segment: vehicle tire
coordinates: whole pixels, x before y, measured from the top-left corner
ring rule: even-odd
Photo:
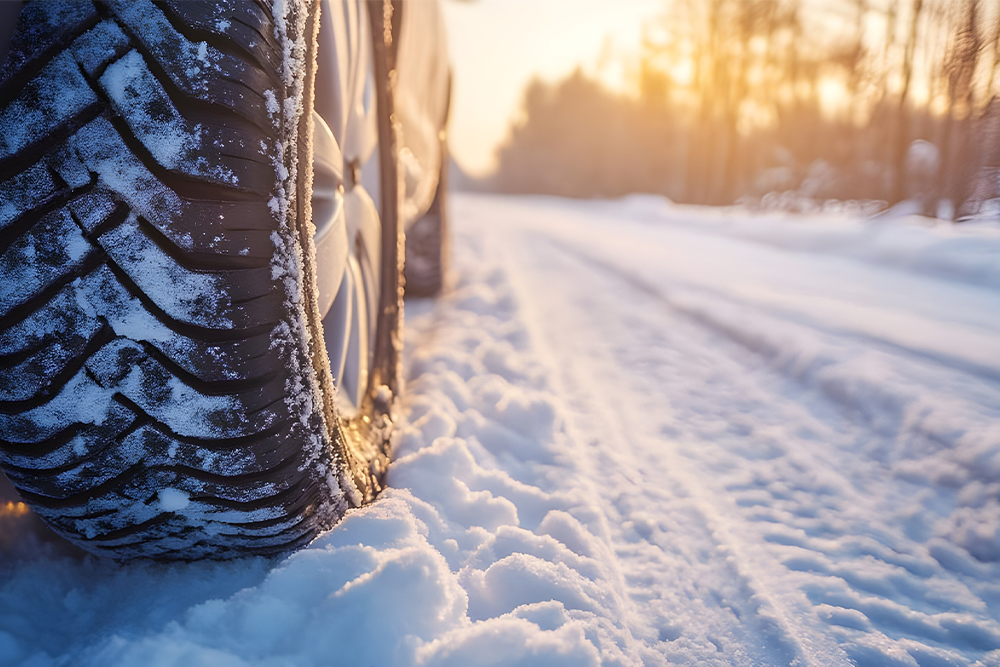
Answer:
[[[302,545],[380,490],[398,374],[400,293],[396,187],[382,187],[382,281],[369,390],[352,421],[339,418],[316,298],[316,261],[310,217],[312,101],[318,2],[287,0],[281,16],[272,16],[271,2],[103,1],[26,2],[0,77],[0,436],[0,466],[26,502],[58,532],[90,552],[118,558],[188,559],[274,553]],[[370,13],[375,55],[383,182],[396,184],[389,81],[385,63],[382,1]]]
[[[442,139],[441,154],[441,170],[434,198],[427,212],[421,217],[412,223],[406,233],[406,245],[404,270],[405,278],[405,292],[407,296],[422,297],[432,297],[440,294],[444,286],[448,268],[450,255],[448,220],[448,170],[450,161],[446,141]]]

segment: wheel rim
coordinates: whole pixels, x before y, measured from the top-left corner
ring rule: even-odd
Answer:
[[[343,418],[350,419],[358,415],[367,392],[374,359],[381,271],[381,226],[379,206],[381,191],[381,174],[375,109],[376,85],[370,43],[362,47],[354,89],[343,92],[349,102],[341,144],[321,116],[314,112],[313,173],[314,177],[312,207],[314,220],[319,308],[332,377],[337,391],[337,408]]]
[[[357,413],[368,386],[369,370],[373,362],[374,340],[379,289],[378,255],[381,239],[378,214],[374,203],[361,183],[350,184],[348,179],[347,188],[314,187],[313,209],[317,224],[316,241],[320,309],[325,340],[337,393],[337,402],[343,416],[349,418]],[[318,159],[314,164],[316,183],[325,183],[332,175]],[[324,130],[325,124],[317,117],[317,133]]]

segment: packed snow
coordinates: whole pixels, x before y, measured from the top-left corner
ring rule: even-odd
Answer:
[[[0,665],[515,665],[1000,665],[1000,229],[986,225],[953,226],[915,217],[769,214],[678,206],[648,196],[611,202],[456,195],[453,201],[455,283],[440,300],[407,302],[405,421],[396,434],[388,491],[298,553],[271,560],[120,565],[78,554],[53,538],[10,495],[0,498]],[[188,500],[169,488],[158,499],[171,508]]]

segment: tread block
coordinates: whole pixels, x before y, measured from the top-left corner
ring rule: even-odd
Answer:
[[[77,271],[93,255],[99,251],[83,235],[66,209],[60,209],[45,216],[29,230],[14,241],[0,256],[0,273],[4,278],[0,283],[0,316],[6,315],[12,309],[27,302],[53,284]]]
[[[265,333],[247,339],[210,343],[177,336],[173,340],[152,343],[169,361],[202,382],[253,381],[262,376],[281,373],[287,366],[279,351],[270,347],[269,335]]]
[[[271,258],[275,249],[268,230],[229,232],[226,227],[229,212],[234,212],[233,217],[248,213],[260,222],[252,223],[264,227],[265,210],[271,229],[274,223],[266,204],[204,202],[190,201],[180,196],[151,173],[142,161],[133,155],[109,120],[100,117],[87,124],[74,134],[69,143],[74,154],[97,178],[96,189],[111,193],[140,215],[181,250],[216,255]]]
[[[92,235],[98,228],[116,219],[124,219],[128,214],[127,206],[118,199],[113,193],[102,187],[97,187],[70,201],[67,205],[73,215],[75,220],[88,235]]]
[[[203,381],[249,380],[265,374],[279,372],[285,368],[285,362],[278,350],[270,348],[270,335],[265,333],[243,339],[217,342],[202,341],[176,333],[144,308],[140,300],[129,293],[107,267],[102,266],[63,291],[70,291],[71,298],[63,302],[74,317],[100,318],[108,322],[117,335],[135,340],[148,342],[161,352],[173,363]]]
[[[26,2],[22,9],[17,28],[10,45],[9,50],[0,70],[0,87],[7,83],[13,76],[28,66],[35,60],[43,58],[53,49],[66,42],[73,35],[98,22],[99,17],[92,3],[73,0],[49,0],[45,1]]]
[[[284,294],[278,282],[272,279],[270,268],[248,269],[233,271],[193,271],[181,265],[144,234],[134,214],[130,214],[127,220],[98,238],[98,242],[111,258],[159,308],[177,321],[217,329],[240,329],[274,322],[281,318]]]
[[[179,553],[186,559],[245,556],[250,551],[257,554],[276,553],[307,543],[315,533],[315,527],[305,523],[297,511],[287,509],[288,498],[276,499],[275,503],[246,510],[216,507],[192,496],[184,514],[164,510],[159,494],[144,501],[135,499],[130,489],[121,494],[108,494],[85,505],[51,510],[39,505],[37,512],[55,526],[69,533],[72,539],[88,550],[105,553],[115,558],[170,558]],[[313,489],[298,490],[296,505],[306,506],[316,502],[317,492]],[[155,479],[145,478],[143,482],[165,489],[181,490],[167,485],[174,481],[168,473]],[[178,494],[168,492],[168,498],[178,499]]]
[[[71,48],[76,60],[89,77],[95,78],[110,63],[125,54],[131,47],[131,43],[126,35],[114,21],[106,20],[99,23],[93,28],[75,40]]]
[[[65,345],[71,345],[70,339],[88,340],[95,335],[102,325],[97,319],[87,317],[77,302],[74,288],[70,285],[62,289],[47,303],[37,309],[26,318],[14,325],[0,332],[0,364],[4,364],[3,359],[11,357],[22,356],[27,352],[38,349],[50,341],[58,339]]]
[[[153,224],[164,234],[181,248],[189,248],[191,244],[190,234],[174,228],[174,220],[183,214],[185,204],[181,197],[159,181],[127,147],[110,121],[101,116],[87,124],[74,134],[68,142],[71,149],[90,172],[96,174],[103,189],[114,193]]]
[[[175,29],[160,9],[147,0],[111,0],[106,4],[131,34],[153,57],[174,84],[188,96],[225,107],[246,118],[265,130],[273,126],[264,96],[256,91],[275,89],[274,94],[278,97],[275,85],[263,71],[231,55],[222,52],[205,42],[192,42]]]
[[[141,426],[125,440],[140,442],[143,450],[156,459],[158,465],[182,466],[219,477],[256,476],[273,469],[302,452],[300,447],[279,435],[255,441],[252,448],[236,447],[221,449],[217,447],[207,447],[205,442],[196,444],[180,440],[159,430],[151,424]]]
[[[158,163],[166,169],[229,187],[248,189],[264,195],[272,190],[275,180],[274,169],[265,152],[242,151],[260,162],[224,154],[221,149],[239,150],[242,138],[235,132],[218,127],[191,123],[180,113],[138,52],[133,50],[108,66],[99,81],[115,109],[125,120],[134,135]]]
[[[43,162],[38,162],[22,172],[0,184],[0,191],[5,195],[0,200],[0,230],[5,229],[20,218],[26,213],[43,203],[58,190],[48,170]]]
[[[87,361],[86,366],[91,375],[101,386],[119,389],[132,384],[127,381],[136,367],[143,367],[143,371],[151,371],[149,365],[153,365],[152,374],[174,386],[168,391],[166,387],[155,388],[144,386],[142,394],[136,395],[134,390],[120,392],[152,415],[164,414],[173,415],[170,403],[178,398],[177,383],[185,385],[183,391],[189,390],[206,397],[205,404],[211,399],[218,398],[230,401],[227,409],[238,409],[248,426],[251,422],[266,419],[266,408],[279,402],[284,397],[284,377],[272,377],[259,386],[243,383],[227,384],[221,389],[213,388],[211,383],[202,383],[177,373],[155,353],[140,343],[127,339],[117,338],[106,345]],[[175,423],[163,418],[160,423],[176,433],[206,440],[210,438],[210,431],[188,433],[174,427]],[[218,437],[229,438],[256,435],[260,428],[252,432],[231,432]],[[266,425],[272,426],[276,420],[267,420]],[[283,408],[279,414],[285,414]]]
[[[222,229],[231,232],[243,231],[270,232],[274,227],[274,216],[269,206],[264,202],[191,202],[192,215],[196,215],[199,220],[217,219]],[[267,252],[265,256],[270,257],[275,246],[267,234]]]
[[[226,0],[210,3],[194,3],[184,0],[167,0],[163,4],[169,12],[193,28],[208,32],[228,40],[230,44],[246,50],[256,59],[258,65],[270,74],[275,81],[280,81],[281,57],[273,36],[274,28],[269,16],[257,5],[240,0]]]
[[[26,318],[0,333],[0,364],[9,368],[55,340],[68,349],[81,347],[107,322],[118,335],[149,343],[172,364],[204,383],[251,381],[283,371],[286,364],[279,351],[270,347],[270,334],[264,333],[240,340],[213,342],[200,341],[173,332],[144,308],[139,300],[127,292],[107,267],[101,266],[87,275],[68,284]]]
[[[46,162],[50,171],[70,188],[76,190],[93,184],[93,176],[74,151],[63,145],[47,156]]]
[[[203,121],[199,123],[203,146],[210,146],[208,151],[231,159],[227,161],[234,169],[240,164],[236,160],[253,162],[258,173],[253,175],[263,182],[262,174],[266,174],[270,180],[268,192],[273,189],[275,178],[275,164],[278,154],[275,146],[240,128],[223,126],[225,125]]]
[[[249,482],[244,493],[227,489],[224,495],[241,497],[228,498],[211,495],[220,485],[189,476],[184,468],[149,466],[136,464],[121,472],[118,476],[83,492],[79,496],[48,497],[23,489],[37,505],[42,516],[90,540],[99,539],[111,546],[135,543],[135,533],[141,531],[141,541],[154,543],[179,532],[198,527],[210,536],[223,532],[241,536],[247,545],[272,536],[278,536],[300,521],[296,518],[283,518],[286,505],[297,496],[302,496],[302,482]],[[191,548],[190,539],[180,539],[168,549]],[[163,531],[164,523],[172,523],[174,529]],[[145,556],[156,555],[147,548],[142,550]],[[232,544],[233,540],[224,538],[221,543]],[[183,515],[175,512],[184,509]]]
[[[275,245],[272,237],[275,221],[269,208],[265,202],[226,202],[185,200],[185,214],[176,223],[186,236],[188,245],[185,249],[190,255],[221,255],[251,259],[264,260],[260,265],[269,264],[275,252]]]
[[[3,442],[0,448],[0,461],[26,471],[36,469],[44,471],[73,465],[82,457],[90,456],[117,440],[135,423],[136,415],[121,403],[113,402],[107,417],[102,424],[94,425],[90,424],[78,425],[51,437],[32,442]]]
[[[95,328],[87,337],[88,328],[71,330],[68,336],[54,336],[49,338],[36,350],[15,363],[5,364],[0,372],[0,401],[7,402],[25,401],[37,395],[76,358],[84,351],[91,339],[101,329]]]
[[[261,376],[279,373],[285,369],[285,362],[278,351],[270,347],[270,338],[268,334],[262,334],[248,339],[215,343],[208,343],[177,337],[173,340],[155,343],[154,346],[172,362],[203,382],[238,381],[253,380]]]
[[[274,461],[270,467],[259,467],[252,453],[240,448],[223,451],[207,449],[177,441],[149,426],[145,425],[107,446],[96,448],[95,454],[75,460],[73,466],[51,470],[9,468],[7,474],[21,490],[53,499],[66,499],[76,495],[92,493],[94,489],[117,479],[126,487],[139,475],[155,470],[176,475],[170,487],[192,495],[244,503],[263,501],[293,487],[298,476],[296,468],[301,461],[301,451],[289,450],[287,459]],[[146,491],[154,495],[162,489],[154,488]]]
[[[7,160],[27,147],[38,143],[72,119],[100,107],[100,101],[83,76],[73,57],[66,51],[57,56],[26,84],[15,99],[0,112],[0,125],[4,130],[0,135],[0,160]]]
[[[0,430],[8,440],[16,438],[17,442],[36,442],[51,438],[58,433],[78,424],[88,424],[99,426],[105,423],[111,414],[114,392],[99,385],[89,376],[85,369],[81,369],[63,386],[62,390],[46,403],[26,411],[15,414],[5,414],[0,411]]]
[[[273,407],[254,410],[232,395],[206,395],[186,384],[156,360],[150,357],[138,342],[119,338],[100,349],[85,364],[88,374],[103,389],[123,396],[173,433],[183,436],[208,440],[247,437],[260,433],[288,417],[284,402],[279,400]]]
[[[231,329],[236,327],[236,319],[240,317],[221,277],[212,273],[197,274],[183,269],[141,232],[134,213],[130,213],[126,221],[98,238],[98,242],[116,264],[123,269],[142,291],[168,315],[178,321],[210,328]]]

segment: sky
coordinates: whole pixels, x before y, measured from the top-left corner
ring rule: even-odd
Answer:
[[[642,22],[664,11],[665,0],[446,0],[443,4],[453,69],[454,83],[449,147],[455,160],[472,175],[485,175],[495,166],[494,151],[506,134],[510,121],[518,112],[525,86],[535,76],[555,82],[579,66],[596,73],[602,53],[624,54],[638,51]],[[601,77],[613,87],[621,74],[604,70]]]

